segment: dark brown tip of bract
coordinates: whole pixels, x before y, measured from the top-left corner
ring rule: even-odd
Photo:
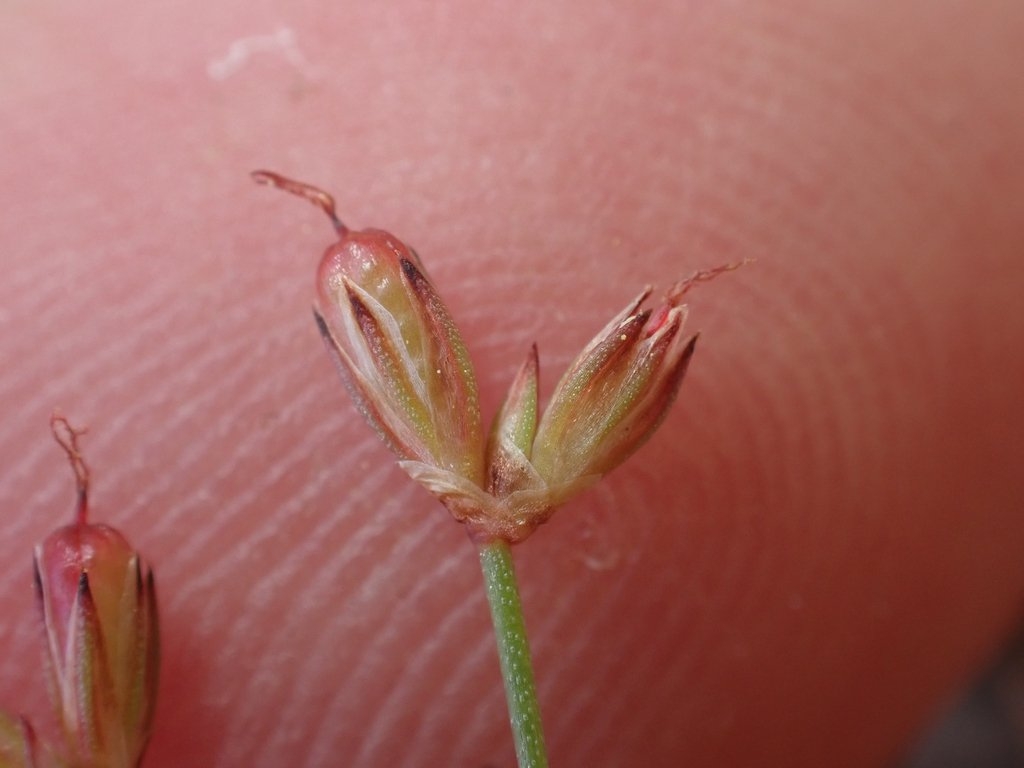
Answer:
[[[399,263],[402,270],[408,281],[414,286],[425,280],[424,276],[417,265],[410,260],[405,258],[400,258]]]
[[[411,288],[426,304],[431,305],[436,298],[436,294],[429,280],[419,266],[409,259],[404,258],[400,258],[399,263],[408,284]]]
[[[67,456],[75,476],[77,495],[77,521],[81,524],[86,523],[88,508],[88,495],[90,479],[90,473],[79,448],[78,438],[88,430],[85,428],[77,429],[72,426],[64,416],[55,411],[50,418],[51,431],[55,439]]]
[[[78,588],[78,594],[81,599],[87,599],[91,601],[91,593],[87,571],[83,570],[79,573]]]
[[[341,238],[347,235],[349,230],[336,214],[335,201],[330,194],[312,185],[294,180],[277,173],[265,170],[257,170],[250,173],[256,183],[277,188],[303,198],[315,205],[325,212],[330,219],[336,231]]]
[[[683,353],[682,358],[688,362],[694,353],[697,341],[700,335],[699,332],[693,335],[687,343]]]
[[[318,330],[322,338],[327,339],[333,339],[332,335],[327,325],[326,321],[318,310],[319,309],[314,308],[313,313]]]

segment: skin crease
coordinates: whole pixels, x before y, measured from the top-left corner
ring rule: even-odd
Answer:
[[[172,7],[6,3],[0,13],[0,155],[2,193],[0,536],[0,707],[25,712],[50,734],[29,565],[32,546],[74,513],[73,477],[46,429],[52,407],[92,429],[82,442],[92,469],[94,518],[117,525],[154,565],[161,599],[164,661],[156,730],[146,766],[510,766],[514,759],[475,552],[431,497],[408,481],[354,411],[320,346],[309,311],[315,263],[333,233],[319,211],[249,182],[247,171],[264,166],[328,188],[349,225],[385,227],[416,248],[462,329],[476,366],[487,420],[532,341],[539,342],[544,393],[590,336],[647,282],[663,288],[692,270],[749,257],[758,262],[693,293],[689,328],[703,332],[680,398],[657,437],[516,550],[553,766],[884,766],[1013,631],[1022,607],[1024,314],[1024,103],[1017,95],[1024,6],[1008,2],[532,3],[510,10],[473,3],[176,3]]]

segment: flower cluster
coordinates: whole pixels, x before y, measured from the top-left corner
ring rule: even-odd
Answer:
[[[683,333],[686,311],[681,301],[689,288],[737,265],[700,272],[674,286],[656,309],[644,308],[651,291],[646,288],[600,331],[570,366],[558,384],[543,416],[538,405],[538,357],[534,346],[514,380],[488,435],[482,430],[474,372],[460,334],[414,251],[391,234],[380,230],[351,231],[337,217],[332,196],[319,189],[263,170],[254,179],[304,197],[327,212],[339,236],[325,251],[318,269],[316,320],[327,347],[362,414],[398,456],[402,468],[434,494],[478,540],[502,539],[517,543],[532,533],[559,505],[621,463],[652,435],[675,398],[697,342]]]

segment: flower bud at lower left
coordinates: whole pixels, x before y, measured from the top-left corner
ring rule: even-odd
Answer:
[[[149,738],[154,712],[159,661],[159,645],[156,598],[152,572],[120,532],[109,526],[87,521],[88,475],[77,448],[77,434],[62,418],[54,417],[54,433],[71,460],[78,480],[79,506],[76,521],[55,531],[36,547],[34,559],[36,586],[44,624],[52,694],[64,731],[67,748],[73,765],[133,767],[139,764]],[[57,432],[61,424],[69,438]]]

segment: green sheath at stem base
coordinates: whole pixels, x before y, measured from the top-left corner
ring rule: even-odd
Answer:
[[[510,547],[504,540],[496,540],[480,547],[480,557],[495,633],[519,768],[547,768],[548,765],[529,649]]]

